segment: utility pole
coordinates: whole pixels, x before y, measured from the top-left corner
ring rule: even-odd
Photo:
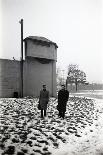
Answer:
[[[21,25],[21,59],[20,63],[21,73],[21,97],[23,97],[23,20],[22,18],[19,22]]]

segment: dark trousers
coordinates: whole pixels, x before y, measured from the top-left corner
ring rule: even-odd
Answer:
[[[41,109],[41,117],[44,118],[42,117],[46,116],[46,110]]]
[[[63,111],[59,111],[59,116],[63,118],[63,120],[65,116],[65,112]]]

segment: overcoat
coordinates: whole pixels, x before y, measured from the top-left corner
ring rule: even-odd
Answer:
[[[40,93],[39,101],[40,103],[41,109],[46,110],[47,109],[47,105],[49,100],[49,91],[47,90],[41,90]]]
[[[58,106],[57,107],[59,111],[64,112],[66,111],[66,106],[69,96],[69,92],[67,90],[63,90],[63,89],[59,91],[58,94]]]

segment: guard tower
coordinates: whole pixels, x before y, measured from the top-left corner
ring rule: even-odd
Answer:
[[[56,97],[56,70],[57,52],[57,48],[58,48],[57,44],[43,37],[34,36],[30,36],[24,39],[25,45],[25,54],[24,71],[24,88],[23,93],[24,91],[24,96],[28,96],[26,95],[38,97],[39,95],[40,89],[41,89],[43,84],[46,84],[48,89],[50,93],[50,96],[52,96]]]

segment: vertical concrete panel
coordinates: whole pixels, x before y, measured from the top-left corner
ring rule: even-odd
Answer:
[[[38,61],[34,58],[30,58],[32,59],[27,59],[26,61],[27,65],[26,63],[27,67],[27,73],[26,84],[25,82],[26,86],[25,85],[26,89],[26,94],[30,95],[28,96],[33,96],[38,97],[39,95],[40,90],[42,89],[42,85],[45,83],[47,85],[47,89],[50,91],[50,95],[52,95],[52,65],[51,61],[49,64],[43,64]]]
[[[0,97],[13,97],[13,94],[16,90],[19,94],[20,92],[20,63],[19,61],[11,60],[4,59],[0,59]]]
[[[57,97],[56,88],[57,90],[56,85],[57,87],[56,80],[56,61],[52,61],[52,92],[53,90],[52,95],[53,97]]]
[[[28,40],[25,44],[26,49],[25,56],[27,57],[28,56],[33,57],[37,57],[49,59],[56,60],[57,58],[57,52],[55,46],[50,44],[49,46],[45,46],[44,44],[44,46],[34,43],[36,42],[32,40]]]

